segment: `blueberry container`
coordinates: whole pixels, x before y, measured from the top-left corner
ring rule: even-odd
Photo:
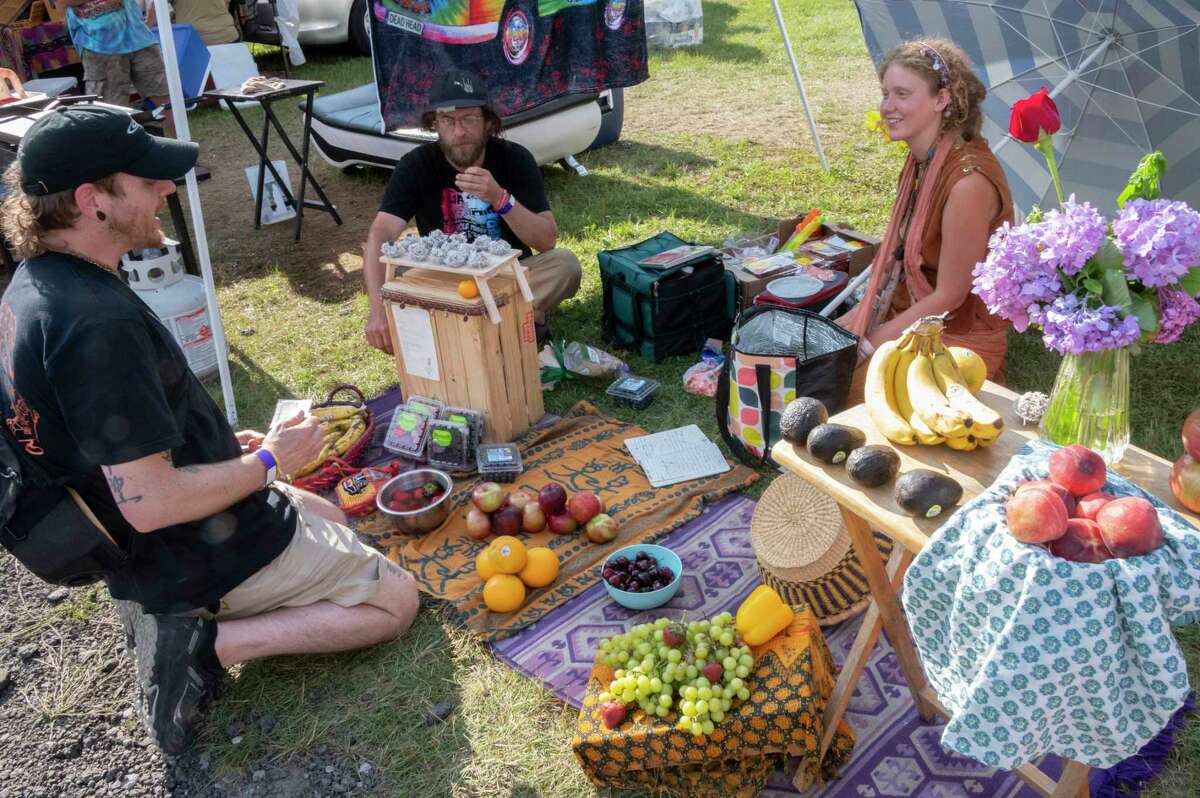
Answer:
[[[428,462],[432,466],[454,472],[463,472],[472,470],[476,464],[470,443],[471,437],[470,427],[447,420],[433,420],[429,422],[426,449]]]
[[[383,446],[386,450],[413,460],[421,461],[425,459],[426,442],[431,418],[402,406],[396,409],[389,425]]]
[[[449,421],[467,426],[471,434],[470,446],[473,449],[481,444],[485,428],[484,415],[480,412],[469,408],[447,406],[442,408],[438,416],[439,419]]]
[[[445,404],[439,400],[429,398],[417,395],[408,398],[404,406],[410,410],[433,419],[439,418],[439,414]]]
[[[522,461],[519,449],[515,444],[509,443],[501,444],[481,444],[476,450],[476,461],[480,475],[483,479],[498,482],[512,482],[516,480],[523,470]]]
[[[627,375],[618,379],[608,387],[606,394],[636,409],[644,409],[652,403],[660,385],[656,380],[632,375]]]

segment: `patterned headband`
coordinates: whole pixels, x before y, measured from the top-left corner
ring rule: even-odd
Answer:
[[[946,62],[939,52],[932,46],[922,41],[915,42],[920,48],[921,55],[931,60],[933,70],[938,74],[940,84],[942,88],[950,88],[950,75],[948,66]]]

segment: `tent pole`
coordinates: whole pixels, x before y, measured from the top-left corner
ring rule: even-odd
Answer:
[[[227,354],[227,346],[213,278],[210,256],[195,171],[191,169],[186,176],[186,187],[210,321],[212,328],[218,368],[227,418],[231,425],[236,426],[238,419]],[[190,132],[175,47],[168,0],[154,0],[160,44],[169,91],[170,105],[178,139],[190,142]]]
[[[782,37],[784,45],[790,64],[793,77],[800,94],[810,130],[823,169],[828,172],[830,168],[823,147],[819,132],[809,104],[804,84],[796,61],[788,32],[781,11],[778,0],[771,0],[774,12]]]

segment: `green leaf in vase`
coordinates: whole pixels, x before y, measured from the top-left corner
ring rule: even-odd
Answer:
[[[1200,294],[1200,265],[1189,270],[1179,282],[1179,287],[1187,293],[1192,296]]]
[[[1158,334],[1160,327],[1158,317],[1157,303],[1154,298],[1139,294],[1133,294],[1130,311],[1138,321],[1140,327],[1143,332],[1143,341],[1152,339]]]

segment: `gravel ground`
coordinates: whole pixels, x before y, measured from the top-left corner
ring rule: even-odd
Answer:
[[[145,735],[134,706],[137,694],[132,663],[126,656],[120,624],[103,588],[54,589],[31,576],[8,553],[0,552],[0,798],[63,798],[103,796],[147,797],[154,796],[305,796],[366,795],[375,793],[378,781],[373,763],[349,760],[321,747],[283,761],[255,761],[243,771],[217,774],[206,751],[195,750],[169,764]],[[269,714],[251,719],[265,732],[275,724]],[[235,737],[238,728],[225,730]]]

